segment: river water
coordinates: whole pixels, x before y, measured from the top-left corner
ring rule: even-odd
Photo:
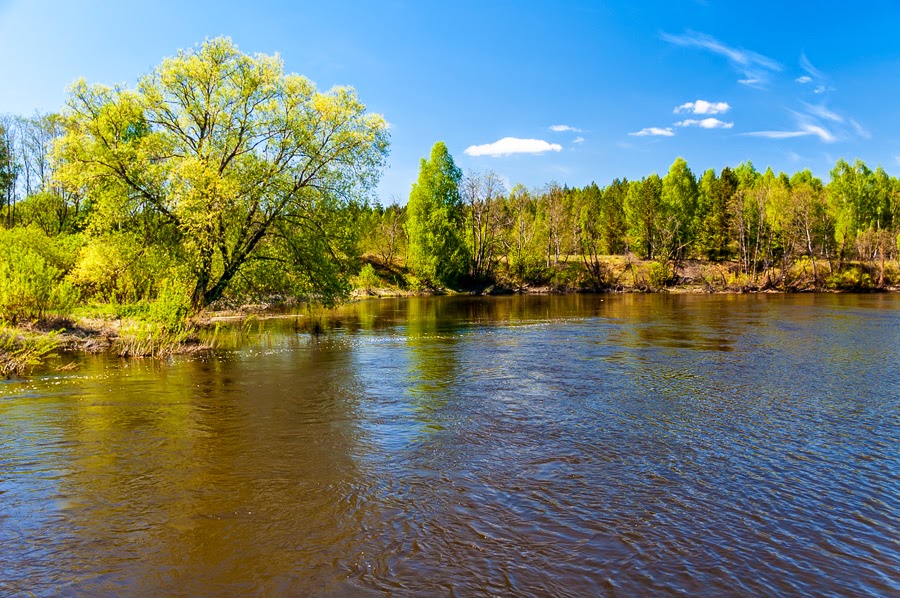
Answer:
[[[395,299],[354,303],[319,321],[319,314],[248,322],[220,331],[221,350],[163,361],[81,357],[72,370],[37,373],[28,380],[0,383],[0,594],[53,595],[585,596],[590,595],[899,595],[900,580],[900,297],[894,295],[630,296],[468,297]]]

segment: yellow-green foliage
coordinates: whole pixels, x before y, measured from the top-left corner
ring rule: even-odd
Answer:
[[[361,269],[359,274],[354,281],[357,288],[370,292],[374,288],[378,288],[382,283],[371,263],[366,263]]]
[[[661,289],[666,287],[670,281],[672,277],[671,269],[667,263],[656,261],[649,263],[647,270],[648,283],[652,289]]]
[[[173,279],[167,279],[162,282],[160,290],[156,299],[150,303],[146,319],[150,322],[160,324],[171,330],[183,328],[187,317],[190,311],[190,293],[185,285]]]
[[[20,376],[39,364],[56,350],[59,343],[56,333],[43,334],[26,332],[13,327],[0,324],[0,378],[7,378],[15,375]]]
[[[78,300],[78,292],[70,283],[64,280],[65,269],[70,263],[69,256],[74,252],[72,248],[79,242],[76,238],[64,236],[49,238],[40,229],[28,227],[0,231],[0,252],[4,258],[0,262],[0,318],[15,322],[41,319],[52,312],[67,313]]]
[[[403,276],[403,281],[406,288],[411,291],[418,292],[425,290],[427,286],[424,282],[413,274],[408,273]]]
[[[109,255],[102,247],[83,255],[77,279],[97,294],[123,302],[154,296],[147,288],[157,277],[144,247],[163,246],[172,249],[193,277],[192,307],[197,310],[225,296],[233,284],[245,281],[249,263],[265,261],[265,268],[282,271],[281,280],[327,302],[341,296],[347,286],[343,270],[344,239],[355,236],[335,225],[334,213],[350,216],[355,198],[365,196],[377,183],[389,142],[385,118],[367,112],[352,88],[340,87],[319,93],[311,81],[299,75],[285,74],[280,57],[242,54],[229,38],[214,38],[167,59],[141,79],[135,90],[76,82],[70,90],[64,135],[53,144],[61,184],[85,191],[93,203],[89,231],[107,235]],[[121,231],[139,232],[137,247],[119,245],[112,238]],[[212,115],[208,126],[189,126],[199,115]]]
[[[176,267],[171,254],[162,248],[143,243],[135,234],[115,233],[94,239],[79,252],[77,262],[70,276],[70,280],[84,291],[85,296],[104,302],[131,303],[153,297],[159,290],[159,282],[167,278]]]
[[[853,290],[870,289],[874,287],[871,276],[865,272],[858,266],[852,266],[831,274],[826,279],[826,287],[830,289],[839,290]]]
[[[737,272],[729,272],[726,276],[726,288],[744,291],[749,289],[754,286],[751,276],[749,274]]]
[[[192,337],[193,330],[186,320],[190,310],[190,294],[185,284],[173,279],[168,279],[161,282],[159,293],[156,299],[147,303],[143,319],[131,321],[120,329],[119,338],[116,344],[116,351],[123,356],[147,356],[160,357],[183,351],[187,343]]]

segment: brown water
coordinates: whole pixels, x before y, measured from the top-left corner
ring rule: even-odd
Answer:
[[[304,332],[306,318],[259,321],[220,335],[229,350],[166,361],[83,358],[73,372],[50,372],[0,385],[0,594],[54,595],[484,595],[549,596],[698,594],[703,595],[899,595],[900,577],[900,297],[891,295],[717,296],[595,296],[409,299],[366,302],[343,308],[317,337]]]

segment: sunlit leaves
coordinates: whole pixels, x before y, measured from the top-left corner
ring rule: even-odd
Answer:
[[[321,197],[336,198],[343,206],[365,198],[378,179],[387,149],[387,127],[382,117],[368,114],[352,89],[343,87],[319,93],[308,79],[298,75],[285,75],[280,57],[242,54],[228,38],[215,38],[166,60],[141,79],[135,91],[76,82],[70,93],[67,134],[58,146],[62,177],[69,185],[86,189],[97,206],[92,224],[94,232],[125,228],[139,230],[149,242],[177,242],[196,280],[193,299],[195,309],[220,297],[247,262],[277,228],[282,239],[293,223],[313,219]],[[303,261],[326,259],[343,251],[343,243],[332,241],[327,228],[318,229],[316,243],[323,256],[294,252],[281,255],[282,267],[304,268]],[[316,293],[317,286],[339,288],[329,281],[310,279],[303,292]]]

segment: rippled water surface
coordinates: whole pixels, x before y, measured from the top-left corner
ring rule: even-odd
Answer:
[[[309,335],[308,316],[248,322],[220,335],[224,348],[213,354],[160,361],[85,357],[70,371],[49,371],[0,385],[0,594],[338,595],[538,595],[899,595],[900,583],[900,298],[892,295],[714,296],[629,296],[386,299],[350,305],[323,323],[323,334]]]

